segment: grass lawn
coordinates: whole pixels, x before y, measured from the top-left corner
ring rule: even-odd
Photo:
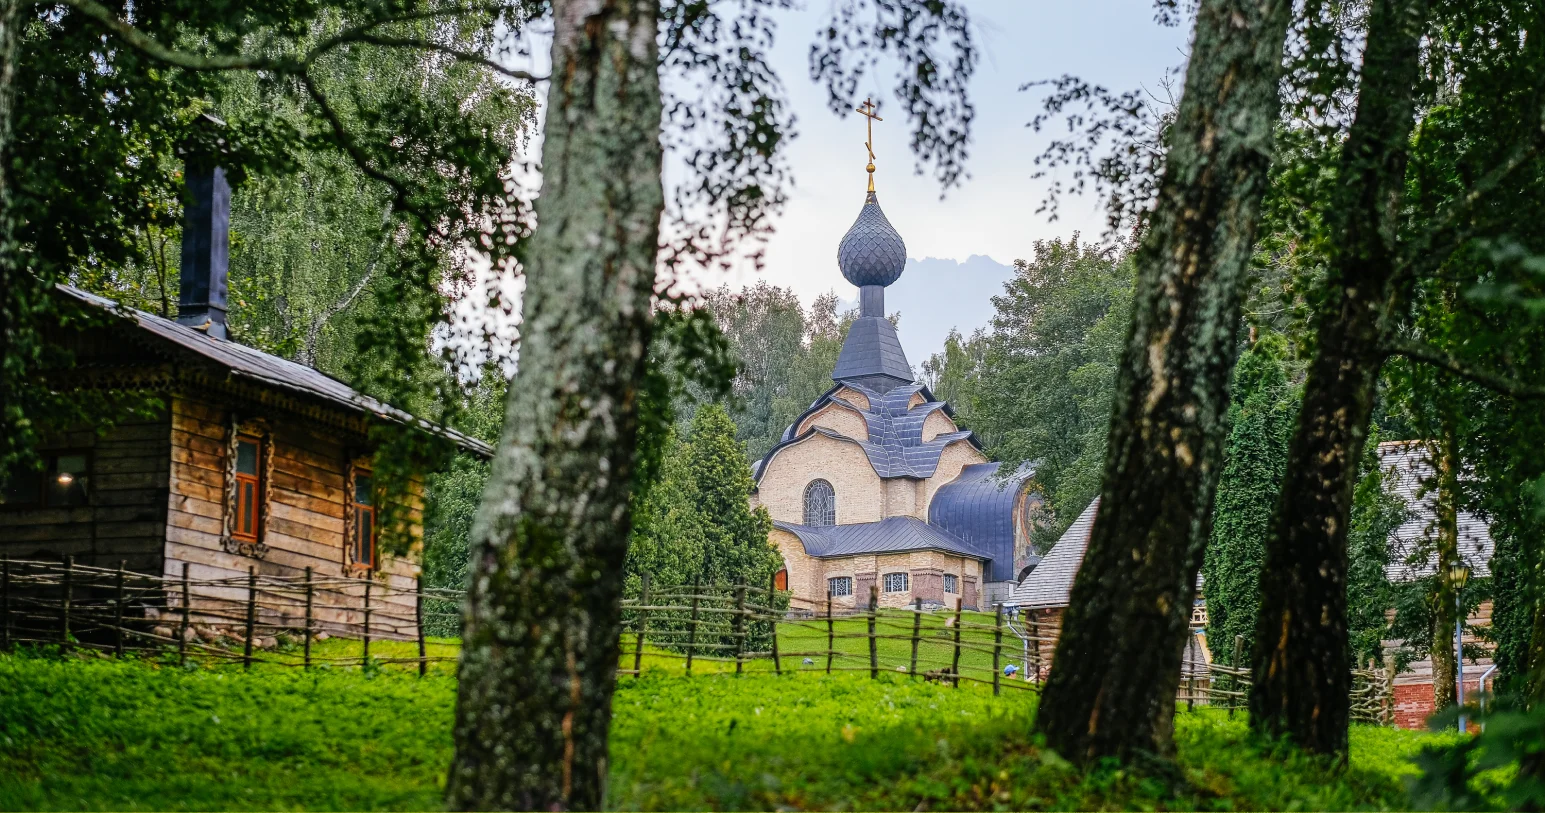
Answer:
[[[1396,809],[1407,806],[1401,775],[1411,771],[1407,758],[1439,735],[1355,727],[1350,768],[1340,772],[1297,756],[1263,753],[1247,739],[1243,720],[1204,710],[1177,716],[1182,789],[1115,770],[1081,775],[1027,736],[1036,696],[1025,691],[994,699],[986,687],[945,688],[886,671],[877,681],[864,674],[704,674],[688,677],[648,668],[643,679],[622,678],[616,699],[609,804],[616,809],[1088,809]],[[181,669],[138,662],[0,657],[0,809],[164,810],[195,809],[434,809],[440,805],[443,771],[449,759],[454,679],[443,673],[422,679],[393,670],[265,668],[248,674],[229,667]]]

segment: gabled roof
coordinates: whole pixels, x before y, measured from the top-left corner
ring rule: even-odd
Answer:
[[[486,443],[451,429],[434,425],[397,408],[359,392],[340,381],[309,367],[233,342],[213,338],[200,331],[172,320],[124,306],[113,301],[67,285],[58,285],[59,291],[81,303],[99,308],[124,318],[155,340],[194,362],[216,366],[232,375],[383,420],[416,427],[450,441],[465,450],[490,458],[494,450]]]
[[[912,517],[894,516],[875,522],[817,527],[774,521],[776,528],[792,533],[799,538],[809,556],[827,558],[853,555],[891,553],[920,550],[937,550],[983,560],[991,558],[990,554],[942,529]]]
[[[1032,609],[1068,606],[1070,599],[1071,586],[1085,555],[1100,501],[1097,497],[1078,517],[1035,568],[1013,591],[1004,604]]]
[[[930,524],[943,528],[992,554],[992,564],[986,580],[992,582],[1011,581],[1017,578],[1019,568],[1028,564],[1015,561],[1015,507],[1035,469],[1028,462],[1012,473],[1000,474],[1001,463],[990,462],[965,466],[957,478],[937,489],[930,504],[928,517]]]
[[[971,431],[959,431],[941,434],[927,442],[922,441],[923,424],[930,413],[946,408],[943,403],[933,400],[923,385],[914,383],[892,388],[883,394],[852,381],[843,384],[864,394],[870,404],[867,410],[833,396],[840,387],[834,387],[815,402],[786,430],[781,441],[753,466],[753,481],[759,483],[772,459],[785,448],[817,434],[852,443],[863,450],[878,476],[882,478],[928,478],[935,473],[944,449],[951,444],[964,441],[981,448]],[[796,435],[797,428],[808,416],[834,401],[859,414],[865,421],[868,437],[860,440],[824,427],[813,427]],[[913,396],[921,392],[928,400],[916,406],[908,407]]]
[[[1424,443],[1420,441],[1394,441],[1379,444],[1378,452],[1381,468],[1393,476],[1392,489],[1405,501],[1408,511],[1407,520],[1392,533],[1391,561],[1386,570],[1387,578],[1395,582],[1411,581],[1434,573],[1436,568],[1435,552],[1412,564],[1408,559],[1424,544],[1430,550],[1436,531],[1436,492],[1423,493],[1425,481],[1432,481],[1434,470]],[[1494,544],[1485,520],[1462,509],[1457,516],[1459,553],[1476,577],[1490,577],[1490,561],[1494,552]]]

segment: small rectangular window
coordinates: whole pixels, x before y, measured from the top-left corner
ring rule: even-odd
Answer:
[[[84,506],[89,503],[89,455],[84,452],[45,452],[40,454],[43,465],[41,470],[27,466],[18,466],[10,470],[0,491],[0,507],[71,507]]]
[[[354,514],[353,537],[350,541],[352,553],[352,562],[359,567],[373,569],[376,565],[376,531],[373,478],[369,472],[356,470],[354,480],[353,508]]]
[[[258,541],[262,517],[261,450],[260,441],[255,437],[239,436],[236,445],[234,525],[231,533],[234,538],[254,543]]]
[[[80,453],[51,455],[51,465],[49,475],[45,483],[47,491],[45,503],[53,507],[71,507],[87,505],[87,492],[88,474],[87,455]]]
[[[835,597],[846,596],[851,596],[853,593],[853,581],[852,577],[835,577],[828,580],[830,594]]]
[[[884,591],[888,593],[904,592],[908,592],[908,574],[903,572],[885,574],[884,579]]]
[[[954,594],[958,592],[958,583],[957,576],[950,574],[943,575],[943,588],[945,593]]]

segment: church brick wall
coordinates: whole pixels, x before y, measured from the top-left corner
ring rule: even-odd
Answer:
[[[759,500],[774,520],[802,525],[804,490],[815,479],[825,479],[833,485],[836,495],[837,523],[844,524],[880,521],[884,515],[884,492],[880,480],[862,449],[855,444],[821,435],[816,435],[779,451],[768,464],[768,470],[761,479],[758,491]]]
[[[871,405],[869,399],[861,392],[853,388],[844,386],[839,388],[835,394],[834,392],[834,397],[845,400],[859,407],[860,409],[867,410]]]
[[[886,517],[897,516],[909,516],[927,520],[920,510],[920,493],[923,481],[909,478],[897,478],[884,481],[885,502],[884,512]]]
[[[868,441],[868,428],[863,418],[851,408],[842,404],[830,403],[805,419],[798,428],[796,434],[802,434],[815,426],[823,427],[860,441]]]
[[[938,551],[913,551],[889,554],[870,554],[820,559],[807,555],[797,537],[790,532],[774,529],[771,539],[781,552],[789,577],[788,584],[795,597],[791,609],[822,613],[825,608],[827,579],[844,576],[854,578],[854,595],[833,598],[833,612],[848,613],[866,608],[871,583],[880,585],[879,602],[881,607],[894,608],[911,607],[917,597],[953,609],[956,602],[964,599],[966,609],[978,608],[976,588],[980,581],[981,564],[976,560]],[[883,589],[883,575],[898,572],[908,573],[909,589],[903,592],[886,593]],[[943,574],[956,575],[961,591],[958,595],[943,593]]]
[[[958,427],[942,409],[931,413],[925,418],[922,429],[922,441],[926,443],[932,441],[940,435],[958,431]]]

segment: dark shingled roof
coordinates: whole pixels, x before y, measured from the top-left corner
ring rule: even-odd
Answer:
[[[1015,503],[1027,487],[1026,483],[1035,472],[1028,463],[1006,477],[1000,476],[1000,463],[992,462],[965,466],[959,477],[936,490],[929,508],[929,523],[940,527],[990,553],[993,560],[986,581],[1012,581],[1018,578],[1018,568],[1030,564],[1015,562]]]
[[[1030,609],[1061,607],[1069,605],[1071,586],[1085,555],[1100,501],[1097,497],[1078,517],[1029,575],[1012,592],[1005,604]]]
[[[774,521],[775,527],[792,533],[799,538],[809,556],[818,558],[924,550],[937,550],[980,559],[989,559],[990,555],[946,531],[912,517],[894,516],[876,522],[816,527]]]
[[[833,380],[861,384],[873,390],[884,392],[893,387],[913,383],[912,372],[902,349],[895,326],[886,317],[858,317],[851,326],[832,374]]]
[[[121,305],[111,300],[65,285],[58,285],[61,292],[84,304],[96,306],[125,318],[153,337],[170,345],[199,361],[213,364],[226,370],[232,375],[303,396],[317,399],[380,419],[415,426],[451,441],[463,449],[490,458],[493,451],[488,444],[453,430],[431,424],[402,410],[358,392],[347,385],[312,368],[234,342],[215,339],[198,330],[161,317]]]
[[[863,393],[870,400],[870,409],[864,410],[844,400],[833,397],[838,388],[834,387],[815,402],[786,430],[781,440],[753,468],[753,479],[759,482],[772,458],[784,448],[817,433],[854,444],[863,449],[880,478],[927,478],[934,474],[944,449],[952,443],[966,441],[976,445],[977,441],[970,431],[960,431],[941,434],[926,443],[922,441],[923,424],[928,414],[946,408],[944,403],[934,400],[923,385],[914,383],[893,389],[883,394],[848,381],[847,385]],[[797,437],[794,431],[806,417],[829,403],[835,403],[860,415],[866,423],[869,438],[860,441],[824,427],[813,427]],[[912,408],[906,406],[913,395],[921,391],[928,400]]]
[[[878,203],[875,193],[870,191],[856,221],[843,238],[838,248],[838,264],[845,278],[856,286],[876,285],[885,287],[895,282],[903,272],[906,260],[906,250],[903,239],[888,221]]]

